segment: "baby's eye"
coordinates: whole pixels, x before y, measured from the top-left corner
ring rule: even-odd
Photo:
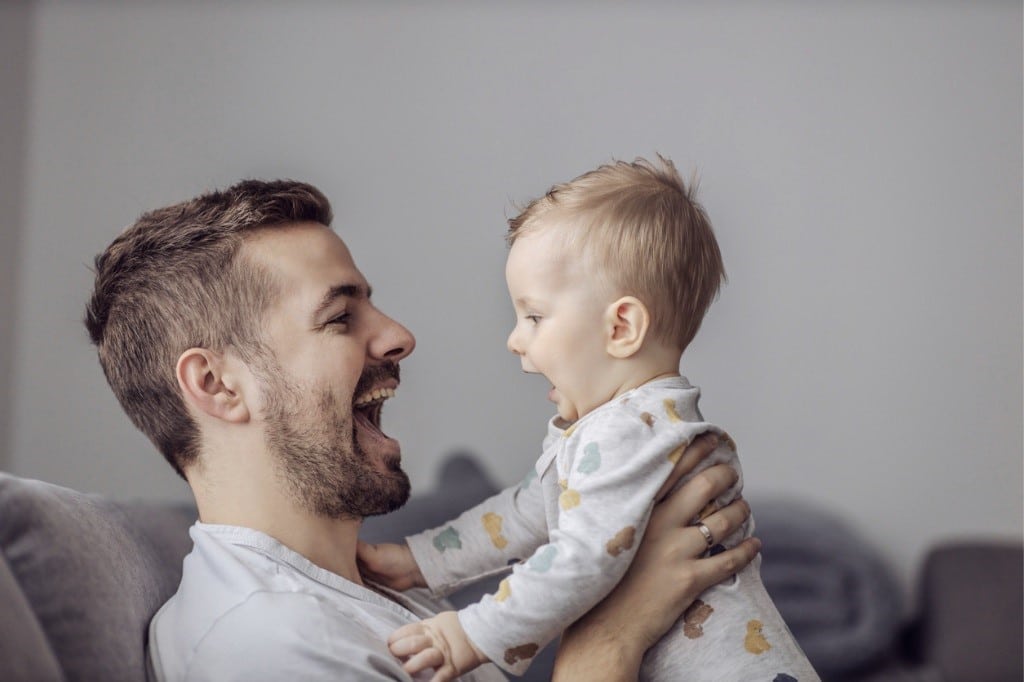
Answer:
[[[538,324],[541,318],[541,316],[537,315],[529,315],[525,316],[525,318],[534,324]]]

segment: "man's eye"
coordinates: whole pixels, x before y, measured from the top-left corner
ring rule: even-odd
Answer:
[[[347,312],[345,312],[331,319],[326,323],[328,326],[335,325],[346,325],[350,322],[351,314]]]

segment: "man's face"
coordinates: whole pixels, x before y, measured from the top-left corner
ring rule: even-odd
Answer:
[[[399,387],[398,362],[412,352],[416,342],[410,332],[375,308],[370,299],[370,288],[341,239],[327,227],[311,222],[265,230],[245,243],[245,256],[267,267],[278,281],[279,297],[265,314],[265,340],[271,355],[261,358],[254,370],[261,383],[261,403],[254,412],[263,422],[268,449],[275,455],[279,473],[301,506],[328,518],[362,517],[392,511],[405,503],[409,493],[409,480],[400,466],[400,444],[380,431],[381,405]]]

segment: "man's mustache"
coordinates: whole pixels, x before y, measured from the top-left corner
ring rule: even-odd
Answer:
[[[399,366],[396,362],[386,361],[379,365],[373,365],[366,367],[358,382],[354,392],[354,396],[358,397],[386,379],[392,379],[399,380]]]

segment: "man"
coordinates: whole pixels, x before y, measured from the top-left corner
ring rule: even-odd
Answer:
[[[416,346],[412,334],[373,306],[370,287],[342,240],[331,229],[330,202],[315,188],[300,182],[247,182],[143,215],[97,257],[95,286],[85,320],[107,379],[128,415],[191,486],[201,518],[190,532],[196,546],[186,559],[179,592],[153,617],[148,650],[156,679],[409,679],[387,648],[386,636],[399,626],[436,613],[442,607],[420,591],[393,592],[362,580],[356,561],[357,534],[363,517],[397,510],[409,496],[409,480],[401,468],[399,444],[381,431],[381,408],[399,386],[399,364]],[[640,549],[643,556],[675,555],[678,560],[642,559],[615,594],[571,630],[559,655],[559,674],[566,679],[592,679],[633,669],[646,649],[703,588],[724,578],[754,557],[756,542],[694,563],[704,544],[696,529],[687,529],[686,543],[669,533],[732,482],[727,471],[705,475],[702,489],[682,497],[674,516]],[[704,519],[719,538],[737,526],[746,512],[740,504]],[[495,668],[485,666],[466,679],[503,679]],[[694,446],[684,459],[691,467],[707,447]],[[632,616],[645,609],[650,614],[639,623]]]

